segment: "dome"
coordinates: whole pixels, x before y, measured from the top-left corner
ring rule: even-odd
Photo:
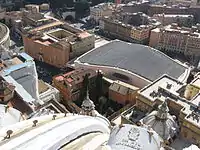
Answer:
[[[88,93],[87,95],[83,102],[81,106],[82,108],[82,109],[87,110],[91,111],[89,110],[94,110],[95,108],[95,106],[92,100],[90,100]]]
[[[29,150],[34,150],[32,149],[41,150],[56,150],[58,149],[63,150],[92,149],[96,149],[102,146],[108,141],[110,133],[109,124],[103,120],[99,118],[88,116],[77,115],[68,113],[70,114],[51,114],[29,119],[15,124],[10,126],[6,126],[0,130],[0,136],[1,134],[0,141],[1,149],[8,150],[8,149]],[[7,131],[12,131],[10,137],[6,136]]]
[[[175,120],[175,116],[173,116],[168,113],[169,111],[169,109],[167,105],[166,101],[159,105],[159,106],[157,111],[154,111],[147,116],[141,120],[142,124],[146,125],[146,126],[150,127],[160,135],[163,139],[168,141],[169,140],[174,137],[177,133],[179,129],[177,124]]]
[[[21,112],[13,108],[6,105],[4,105],[0,104],[0,115],[1,113],[0,120],[0,128],[13,124],[14,124],[21,121],[22,120],[23,120],[21,113]]]
[[[95,106],[92,100],[90,100],[89,96],[89,92],[87,88],[87,93],[85,99],[84,98],[83,102],[81,106],[82,110],[81,113],[82,115],[97,116],[98,114],[99,113],[95,110]]]
[[[115,126],[112,131],[110,137],[108,144],[113,150],[149,150],[160,150],[161,146],[162,140],[156,132],[152,130],[149,130],[146,128],[136,126],[127,124],[125,124],[121,126]]]

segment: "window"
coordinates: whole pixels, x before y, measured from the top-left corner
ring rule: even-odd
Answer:
[[[117,73],[113,73],[113,76],[120,79],[124,80],[129,81],[129,77],[126,76],[122,74]]]

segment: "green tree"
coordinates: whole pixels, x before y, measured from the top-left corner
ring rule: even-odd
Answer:
[[[86,0],[80,0],[76,2],[75,5],[75,10],[78,15],[83,15],[89,12],[90,8],[90,5],[88,1]]]
[[[80,96],[78,100],[77,99],[76,103],[79,107],[82,103],[82,102],[86,96],[87,92],[87,88],[90,88],[88,87],[89,85],[89,76],[87,73],[84,77],[82,85],[82,88],[80,90]]]
[[[102,92],[103,88],[103,81],[102,77],[103,79],[103,74],[98,70],[96,79],[95,83],[96,81],[95,85],[96,83],[96,97],[97,95],[96,99],[98,100],[100,96],[101,97],[103,94],[103,90]]]
[[[84,76],[83,83],[83,97],[86,97],[87,91],[87,90],[89,87],[89,74],[87,74]]]

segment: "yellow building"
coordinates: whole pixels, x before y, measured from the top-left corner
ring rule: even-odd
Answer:
[[[136,107],[143,111],[147,113],[150,112],[156,108],[161,103],[166,100],[168,105],[170,114],[174,114],[178,119],[179,124],[180,128],[180,135],[185,139],[191,142],[200,146],[200,94],[197,90],[193,89],[191,93],[192,94],[197,96],[195,96],[189,100],[188,100],[184,98],[179,94],[183,89],[186,85],[168,76],[164,75],[164,76],[158,79],[151,84],[142,89],[138,92],[138,96],[136,102]],[[186,90],[191,89],[193,84],[195,87],[198,82],[200,80],[198,79],[199,75],[197,75],[195,79],[188,85],[187,86]],[[195,93],[199,93],[197,95]]]
[[[200,73],[198,73],[195,77],[190,84],[187,85],[185,90],[184,97],[189,100],[190,100],[199,93],[200,89]]]

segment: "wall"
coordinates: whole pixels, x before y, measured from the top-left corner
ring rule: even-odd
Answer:
[[[62,68],[60,67],[65,67],[67,62],[68,62],[69,58],[69,46],[64,49],[58,48],[50,45],[46,45],[35,42],[34,41],[34,40],[28,38],[24,36],[23,35],[24,48],[26,53],[27,53],[34,58],[38,60],[43,60],[40,58],[40,54],[41,54],[44,62],[57,67]]]
[[[199,142],[200,136],[200,132],[199,128],[196,127],[192,124],[184,120],[183,125],[181,127],[181,133],[180,131],[181,136],[187,140],[188,140],[194,143],[195,144],[200,145],[200,140]]]
[[[184,97],[187,99],[191,100],[195,95],[199,93],[200,89],[200,88],[197,87],[190,84],[189,83],[186,87],[184,94]]]
[[[124,95],[110,89],[109,90],[109,99],[111,99],[118,102],[119,103],[124,105],[128,103],[134,104],[136,103],[135,98],[137,94],[137,91],[130,90],[126,95]]]
[[[118,103],[125,105],[127,103],[128,99],[127,95],[123,95],[117,92],[110,89],[109,90],[109,99],[113,99],[112,100],[117,102]]]
[[[156,47],[158,44],[159,40],[159,36],[160,32],[155,32],[157,31],[152,30],[150,34],[150,37],[149,46],[154,47]]]
[[[81,55],[90,50],[94,48],[95,41],[95,37],[92,35],[90,36],[85,38],[80,40],[81,41],[75,41],[75,43],[71,44],[71,51],[70,58],[73,58]]]
[[[126,71],[118,68],[103,66],[89,65],[76,62],[75,63],[75,68],[83,67],[94,70],[102,70],[106,77],[116,80],[119,80],[124,82],[130,84],[139,88],[142,88],[147,85],[151,83],[151,81],[147,80],[144,78],[143,78],[136,74],[129,72]],[[113,77],[112,73],[118,73],[126,76],[130,79],[128,81]]]
[[[136,107],[145,112],[150,112],[148,111],[152,110],[153,106],[153,102],[152,102],[141,95],[138,95],[138,96],[136,100]]]

